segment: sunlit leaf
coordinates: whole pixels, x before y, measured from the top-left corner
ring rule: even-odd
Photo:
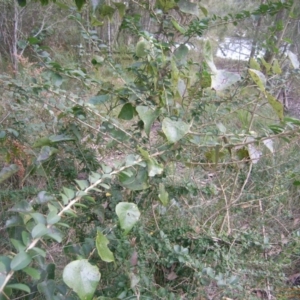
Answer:
[[[251,58],[249,64],[250,68],[256,70],[260,71],[261,70],[260,65],[254,58]]]
[[[165,189],[165,187],[163,183],[159,183],[159,191],[158,195],[159,199],[161,202],[163,206],[167,206],[169,202],[169,197],[168,193]]]
[[[120,225],[120,226],[124,231],[126,235],[132,228],[136,223],[139,220],[140,214],[139,210],[136,204],[132,203],[125,202],[121,202],[117,204],[116,209],[116,213],[119,219]]]
[[[130,170],[127,169],[126,172],[121,172],[118,176],[121,185],[131,190],[143,190],[148,188],[149,187],[148,178],[148,174],[147,169],[142,167],[138,167]],[[132,171],[129,175],[128,171]]]
[[[184,122],[180,120],[178,121],[174,121],[168,118],[165,118],[162,123],[162,129],[167,138],[169,142],[174,143],[175,143],[181,139],[189,132],[189,128],[190,126]]]
[[[272,70],[274,74],[278,74],[278,75],[282,73],[282,72],[281,68],[277,59],[274,59],[272,66]]]
[[[22,200],[16,204],[10,209],[8,210],[11,211],[16,212],[29,213],[33,210],[32,206],[26,201],[24,200]]]
[[[230,86],[241,80],[241,79],[240,75],[235,73],[223,70],[217,70],[217,72],[211,76],[211,87],[217,91],[220,91],[226,89]]]
[[[276,113],[280,120],[283,120],[284,112],[284,108],[283,104],[270,94],[271,93],[266,92],[265,94],[266,94],[268,101],[271,106]]]
[[[40,191],[38,194],[37,199],[36,197],[36,202],[40,204],[42,204],[46,203],[55,199],[51,194],[46,191]]]
[[[180,10],[185,13],[194,15],[198,17],[199,15],[198,3],[186,0],[179,0],[178,5]]]
[[[73,261],[67,265],[64,269],[63,274],[63,279],[67,286],[71,288],[79,297],[82,300],[91,300],[93,297],[95,291],[100,280],[101,275],[97,267],[90,264],[87,259],[82,259],[84,260],[79,260]]]
[[[37,162],[43,162],[49,159],[53,154],[57,153],[58,150],[55,148],[47,146],[43,146],[41,149],[37,159]]]
[[[263,140],[263,144],[269,149],[271,153],[275,153],[274,152],[273,140],[271,139],[265,139],[267,140]]]
[[[247,144],[248,143],[253,141],[253,143],[248,144],[248,152],[251,160],[253,164],[257,164],[260,159],[261,155],[262,157],[262,152],[255,147],[254,144],[254,138],[250,137],[249,136],[246,140]]]
[[[289,53],[287,53],[290,60],[294,69],[299,69],[299,61],[297,55],[296,56],[293,52],[289,51],[287,52]]]
[[[266,91],[265,90],[266,83],[266,79],[265,75],[261,72],[257,70],[253,69],[248,69],[250,75],[253,80],[262,92]]]
[[[113,262],[114,260],[114,256],[113,254],[108,247],[109,241],[106,237],[107,236],[103,235],[98,229],[97,233],[96,242],[96,246],[98,253],[98,254],[103,261],[108,262]]]
[[[156,159],[152,158],[149,158],[149,160],[147,160],[148,173],[149,177],[153,177],[157,175],[162,174],[163,170],[164,170],[163,165],[158,163]]]

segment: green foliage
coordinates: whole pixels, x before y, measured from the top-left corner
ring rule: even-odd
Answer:
[[[56,61],[55,54],[32,37],[27,40],[39,63],[24,61],[22,70],[14,77],[4,74],[0,76],[4,117],[0,121],[1,160],[3,164],[0,172],[1,196],[1,227],[4,233],[0,241],[0,298],[31,297],[37,299],[127,299],[131,298],[160,299],[190,299],[215,297],[250,299],[265,291],[276,296],[276,287],[284,287],[289,270],[299,255],[298,209],[294,203],[298,199],[299,173],[298,136],[300,124],[298,119],[284,116],[283,104],[277,100],[276,82],[289,83],[289,71],[299,80],[299,63],[292,51],[288,54],[293,70],[284,67],[280,56],[272,62],[252,58],[241,74],[218,67],[212,41],[205,41],[196,61],[191,58],[190,42],[214,27],[223,26],[224,22],[238,23],[255,16],[271,18],[283,9],[291,9],[292,1],[279,1],[260,5],[257,9],[223,16],[210,15],[209,10],[194,1],[182,0],[178,1],[158,0],[153,8],[139,2],[139,13],[130,15],[123,3],[101,1],[91,7],[76,0],[77,8],[86,9],[85,15],[75,12],[71,18],[81,31],[85,49],[92,52],[89,58],[70,66]],[[90,26],[100,26],[113,20],[116,13],[122,20],[119,29],[131,34],[136,42],[130,51],[130,62],[125,66],[115,60],[110,44],[106,45]],[[155,33],[143,29],[142,19],[149,15],[155,24]],[[19,1],[20,6],[26,5],[26,1]],[[283,24],[276,31],[282,30]]]

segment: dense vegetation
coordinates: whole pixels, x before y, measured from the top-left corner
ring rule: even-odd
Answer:
[[[204,3],[190,0],[100,1],[16,1],[0,0],[0,86],[1,90],[0,125],[0,299],[99,299],[299,299],[300,293],[292,287],[297,286],[300,269],[300,217],[299,196],[300,174],[299,140],[300,126],[298,102],[299,94],[299,3],[295,1],[244,1],[232,0],[222,4],[213,0]],[[248,61],[219,58],[214,55],[227,37],[241,38],[251,42]]]

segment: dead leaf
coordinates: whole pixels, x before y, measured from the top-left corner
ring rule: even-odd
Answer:
[[[168,280],[170,281],[176,279],[178,277],[174,271],[172,271],[172,272],[168,274],[167,279]]]
[[[131,266],[136,266],[138,262],[138,254],[136,250],[135,249],[133,253],[132,254],[132,255],[130,259],[130,262]]]

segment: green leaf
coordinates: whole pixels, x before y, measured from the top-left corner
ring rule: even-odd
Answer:
[[[20,290],[25,291],[25,292],[30,293],[30,289],[27,285],[19,283],[15,283],[17,284],[10,284],[6,285],[6,288],[8,288]]]
[[[126,10],[126,8],[127,8],[125,4],[120,2],[113,2],[113,3],[116,7],[118,10],[119,14],[121,18],[122,19],[125,14]]]
[[[18,215],[14,215],[16,216],[13,216],[9,219],[6,221],[5,226],[6,228],[13,227],[21,225],[23,225],[23,219]]]
[[[205,7],[200,5],[200,8],[205,17],[207,17],[208,13],[208,11]]]
[[[101,275],[97,267],[90,264],[85,258],[84,260],[79,260],[73,261],[67,265],[64,269],[63,274],[63,279],[67,286],[68,286],[78,295],[81,300],[91,300],[93,297],[95,291],[100,280]]]
[[[22,200],[16,204],[10,209],[7,211],[18,212],[25,213],[29,213],[33,211],[33,209],[31,205],[26,201],[24,200]]]
[[[179,31],[179,32],[183,34],[187,31],[180,25],[179,24],[174,18],[173,18],[172,17],[171,21],[175,29]]]
[[[50,211],[48,215],[47,216],[47,223],[51,225],[52,225],[60,221],[61,217],[58,215],[56,211]]]
[[[34,239],[37,238],[41,237],[47,234],[48,232],[48,231],[47,227],[43,224],[37,224],[32,230],[32,236]]]
[[[47,160],[54,154],[58,152],[59,151],[55,148],[48,146],[43,146],[41,149],[37,159],[37,162],[43,162]]]
[[[121,202],[116,205],[116,213],[119,219],[120,225],[120,226],[124,231],[126,235],[133,227],[139,219],[140,215],[140,212],[136,204],[133,203]]]
[[[171,9],[175,6],[175,1],[173,0],[157,0],[156,3],[157,6],[165,12],[169,11]]]
[[[105,235],[104,235],[98,230],[97,229],[96,245],[96,249],[97,247],[98,254],[103,261],[108,262],[113,262],[114,260],[114,256],[113,254],[107,246],[109,244],[109,240],[107,239]]]
[[[53,226],[49,228],[48,227],[48,231],[47,236],[53,239],[59,243],[62,241],[62,235],[60,231],[54,227]]]
[[[0,274],[2,273],[6,273],[10,271],[10,266],[11,260],[9,257],[5,256],[2,256],[1,254],[0,259]],[[1,287],[1,283],[0,285]]]
[[[261,70],[260,65],[254,58],[251,58],[250,61],[249,65],[251,69],[254,69],[259,71]]]
[[[40,283],[38,283],[37,287],[39,292],[45,296],[46,300],[51,300],[55,299],[56,283],[55,284],[54,280],[48,280]]]
[[[136,167],[138,168],[131,168],[124,171],[119,174],[118,177],[119,180],[121,185],[131,190],[136,190],[134,191],[147,189],[149,187],[148,180],[148,173],[146,168],[140,167]],[[129,171],[131,171],[130,175]]]
[[[17,165],[13,164],[11,164],[11,165],[7,167],[3,167],[1,171],[0,172],[0,183],[1,183],[9,178],[14,174],[18,172],[18,168],[19,169]]]
[[[112,7],[108,5],[104,4],[105,5],[101,5],[99,11],[101,16],[104,17],[109,17],[107,18],[112,19],[113,15],[115,11],[116,10]]]
[[[55,199],[51,194],[46,191],[40,191],[38,194],[36,201],[37,203],[42,204],[49,203],[47,202],[51,201]]]
[[[215,89],[216,91],[220,91],[226,89],[230,86],[234,84],[241,79],[240,75],[238,74],[223,70],[217,70],[217,72],[211,76],[211,88]]]
[[[108,94],[102,94],[104,95],[99,95],[91,97],[88,102],[89,103],[95,105],[95,106],[98,105],[102,104],[108,101],[109,99],[110,101],[110,95]]]
[[[167,138],[169,142],[174,143],[178,142],[181,139],[189,132],[189,124],[187,124],[180,120],[178,121],[174,121],[168,118],[165,118],[162,123],[162,129]]]
[[[167,206],[169,202],[169,196],[167,191],[166,193],[165,187],[163,183],[159,183],[159,193],[158,195],[159,199],[161,202],[163,206]]]
[[[6,131],[5,130],[1,130],[0,133],[0,140],[4,140],[6,137]]]
[[[266,83],[266,79],[265,75],[261,72],[257,70],[254,69],[250,69],[248,70],[251,77],[256,84],[263,93],[265,90]]]
[[[27,267],[22,270],[22,271],[29,275],[31,277],[33,278],[31,279],[38,280],[39,280],[41,276],[41,272],[40,271],[35,269],[31,267]]]
[[[155,120],[156,120],[160,113],[159,110],[151,110],[149,107],[145,106],[138,106],[137,105],[136,110],[141,120],[143,121],[144,125],[144,129],[148,137],[149,137],[151,128]]]
[[[85,190],[89,185],[88,181],[86,180],[75,180],[75,182],[76,182],[80,189],[81,190]]]
[[[19,5],[22,7],[26,6],[26,0],[17,0]]]
[[[97,17],[93,15],[91,18],[91,25],[96,27],[103,26],[104,24],[104,22],[99,20],[98,19]],[[99,64],[100,64],[105,60],[103,59],[102,58],[102,62],[96,60],[98,59],[93,58],[92,60],[92,64],[95,65],[98,63]]]
[[[52,144],[52,143],[48,137],[42,137],[35,141],[34,145],[33,143],[33,148],[39,148],[43,146],[51,146]]]
[[[176,59],[179,63],[184,64],[186,63],[189,50],[187,46],[185,44],[181,44],[174,52],[174,55]]]
[[[218,70],[217,69],[214,63],[213,57],[213,53],[211,45],[209,41],[206,41],[203,48],[203,52],[204,58],[212,73],[215,74],[216,74]]]
[[[283,120],[284,114],[284,109],[283,104],[270,94],[267,92],[265,93],[269,103],[272,107],[273,109],[276,113],[280,120]]]
[[[63,186],[63,191],[65,195],[66,195],[69,200],[73,199],[75,196],[75,192],[72,190],[68,188],[64,187]]]
[[[281,68],[277,59],[274,59],[272,66],[272,71],[275,75],[276,74],[280,75],[282,72]]]
[[[126,120],[131,120],[133,117],[135,113],[135,109],[131,103],[128,103],[124,104],[118,116],[118,118]]]
[[[22,240],[24,244],[26,247],[30,244],[31,240],[31,236],[29,232],[25,231],[22,231]]]
[[[63,79],[61,75],[55,72],[51,72],[51,79],[52,83],[57,87],[60,87],[63,82]]]
[[[43,250],[37,247],[32,248],[30,251],[34,251],[36,254],[41,256],[45,258],[46,256],[46,252]]]
[[[180,0],[178,3],[179,9],[183,12],[185,13],[194,15],[198,17],[199,15],[198,3],[196,1],[196,3],[186,0]]]
[[[22,241],[15,239],[11,238],[10,240],[13,245],[18,252],[21,252],[25,250],[26,248],[26,247]]]
[[[84,4],[86,0],[75,0],[75,3],[79,11],[81,9]]]
[[[13,271],[17,271],[22,269],[26,267],[31,263],[32,259],[29,254],[24,251],[20,251],[12,260],[10,266]]]
[[[101,56],[95,55],[92,60],[93,61],[91,61],[93,65],[101,64],[100,65],[104,62],[105,59]],[[94,24],[93,26],[95,26]]]
[[[39,44],[40,42],[40,40],[38,38],[34,37],[29,37],[27,40],[31,46],[32,45]]]

